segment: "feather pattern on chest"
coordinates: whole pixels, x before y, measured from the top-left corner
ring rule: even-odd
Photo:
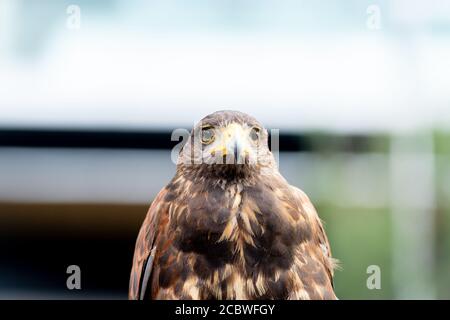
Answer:
[[[181,177],[169,184],[165,201],[177,198],[177,205],[169,205],[165,234],[157,249],[152,287],[152,294],[155,298],[206,299],[242,299],[333,298],[330,278],[326,271],[331,268],[331,261],[321,247],[320,239],[314,236],[318,227],[315,216],[307,212],[309,208],[304,208],[291,189],[280,176],[279,180],[271,180],[269,185],[261,181],[250,186],[239,183],[212,186],[207,184],[195,185]],[[208,185],[208,190],[204,190],[204,185]]]

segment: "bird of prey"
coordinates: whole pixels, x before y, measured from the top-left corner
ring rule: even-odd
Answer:
[[[176,174],[167,186],[161,190],[152,203],[138,235],[134,255],[130,281],[129,294],[130,299],[292,299],[336,299],[333,289],[333,269],[336,262],[331,256],[329,243],[321,222],[309,198],[299,189],[288,184],[279,172],[273,156],[268,146],[268,133],[258,121],[249,115],[235,111],[218,111],[203,118],[194,128],[179,153]]]

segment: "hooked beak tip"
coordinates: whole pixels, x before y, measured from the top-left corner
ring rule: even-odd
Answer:
[[[238,160],[239,154],[240,150],[239,152],[238,143],[236,142],[235,141],[233,149],[234,159],[237,160]]]

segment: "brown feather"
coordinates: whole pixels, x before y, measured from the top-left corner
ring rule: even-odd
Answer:
[[[151,252],[154,247],[154,242],[157,231],[159,227],[159,222],[160,216],[166,214],[164,209],[168,206],[164,202],[164,198],[168,190],[162,189],[152,203],[149,209],[145,219],[142,225],[137,238],[133,260],[133,264],[130,277],[129,299],[136,300],[140,298],[141,293],[140,291],[142,286],[141,279],[144,269],[145,263],[149,257]],[[149,265],[145,267],[153,267]]]

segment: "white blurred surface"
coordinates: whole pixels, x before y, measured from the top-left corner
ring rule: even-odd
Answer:
[[[366,25],[368,1],[349,1],[346,5],[334,0],[318,3],[314,1],[233,1],[229,3],[199,3],[188,6],[182,2],[140,1],[80,2],[81,30],[66,29],[66,3],[3,0],[1,4],[0,43],[0,126],[108,127],[121,128],[188,127],[205,115],[220,109],[237,109],[254,115],[267,126],[292,130],[363,131],[401,131],[434,126],[450,126],[450,58],[450,16],[446,15],[450,8],[441,1],[381,1],[379,7],[382,20],[381,30],[369,30]]]

